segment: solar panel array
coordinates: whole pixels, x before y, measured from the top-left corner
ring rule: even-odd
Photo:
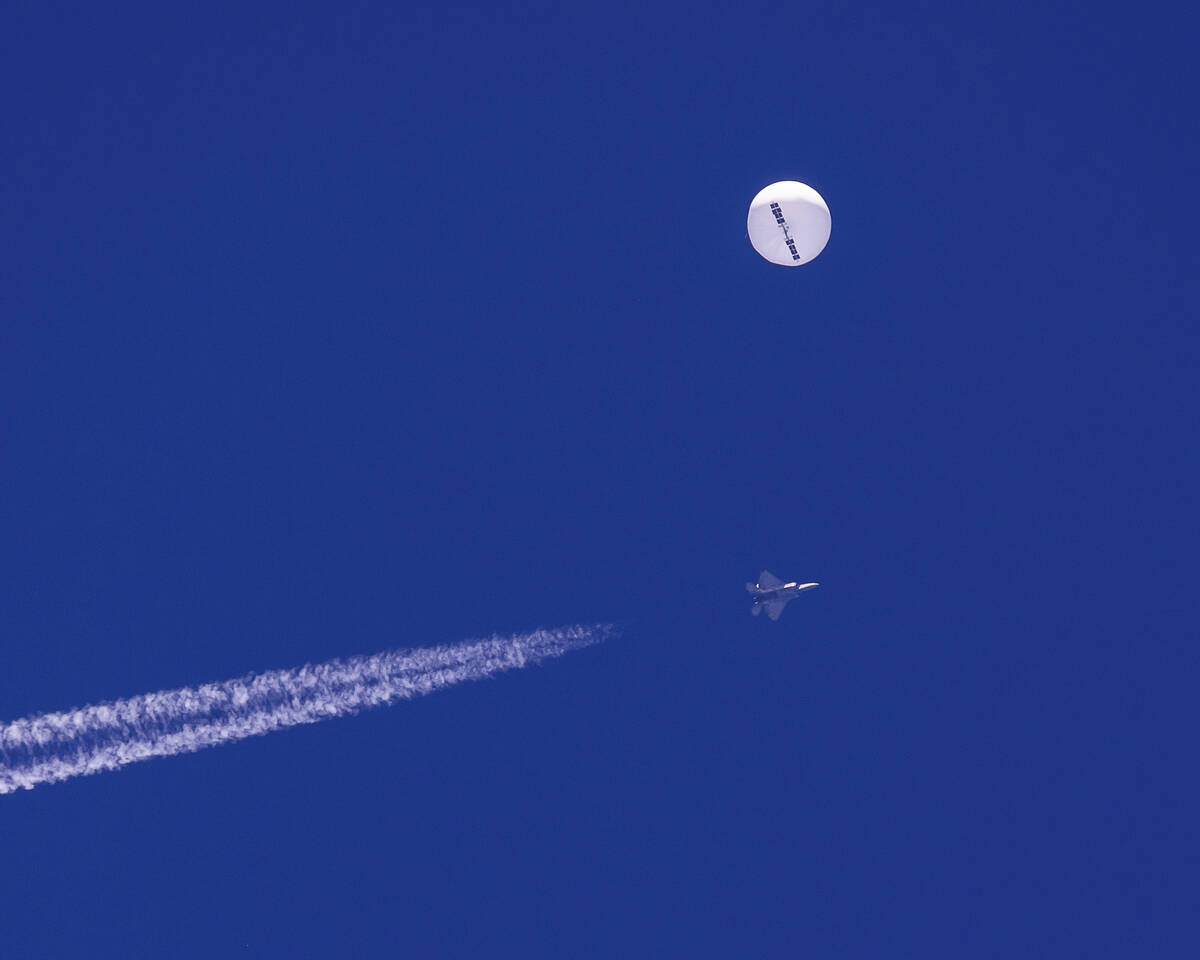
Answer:
[[[778,224],[783,231],[785,238],[785,242],[792,255],[792,259],[797,261],[801,259],[795,248],[795,244],[789,233],[786,221],[783,216],[780,206],[777,202],[771,202],[770,207]]]

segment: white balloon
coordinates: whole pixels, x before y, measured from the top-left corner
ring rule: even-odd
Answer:
[[[752,199],[747,219],[747,230],[754,249],[769,262],[787,266],[799,266],[812,260],[826,247],[831,231],[831,216],[825,201],[813,188],[796,181],[779,181],[764,188]]]

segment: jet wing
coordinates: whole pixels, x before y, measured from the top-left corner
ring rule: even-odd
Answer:
[[[763,570],[758,579],[758,585],[761,589],[768,590],[781,586],[783,582],[767,570]]]
[[[769,619],[773,621],[777,621],[788,602],[787,600],[775,600],[762,604]]]

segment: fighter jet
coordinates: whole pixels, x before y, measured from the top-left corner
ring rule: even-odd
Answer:
[[[816,582],[803,583],[793,582],[785,583],[765,569],[760,575],[757,584],[747,583],[745,588],[754,598],[751,614],[756,616],[764,610],[771,621],[778,620],[785,606],[802,592],[819,586]]]

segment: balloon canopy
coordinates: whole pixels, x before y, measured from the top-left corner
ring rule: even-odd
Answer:
[[[764,188],[752,199],[747,220],[747,230],[754,249],[769,262],[787,266],[798,266],[813,260],[827,244],[831,231],[831,216],[825,201],[813,188],[796,181],[779,181]]]

